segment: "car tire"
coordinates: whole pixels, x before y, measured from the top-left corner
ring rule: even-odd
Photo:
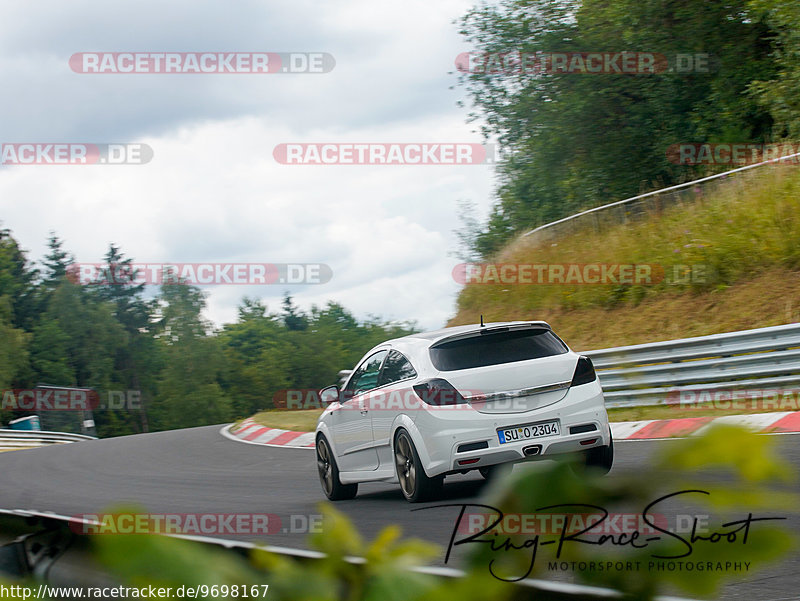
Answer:
[[[513,464],[503,463],[479,468],[479,471],[483,478],[489,482],[494,482],[501,478],[505,475],[510,474],[513,468]]]
[[[583,465],[584,469],[589,469],[601,475],[609,473],[613,465],[614,455],[613,439],[610,438],[609,445],[591,448],[584,452]]]
[[[431,478],[427,476],[411,437],[405,430],[400,430],[396,437],[393,451],[394,455],[396,472],[401,490],[406,500],[412,503],[422,502],[434,499],[440,494],[444,478],[443,476]]]
[[[339,470],[337,465],[331,447],[323,435],[317,438],[316,447],[316,454],[318,471],[323,491],[328,499],[332,501],[347,500],[352,499],[357,496],[358,488],[358,484],[342,484],[339,479]]]

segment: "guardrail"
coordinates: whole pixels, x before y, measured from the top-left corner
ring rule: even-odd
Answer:
[[[779,388],[797,388],[800,394],[800,323],[660,342],[581,352],[592,359],[604,391],[607,407],[629,407],[659,405],[678,401],[682,392],[717,392],[765,390]],[[340,370],[339,375],[342,385],[352,370]]]
[[[20,430],[0,429],[0,450],[18,449],[43,446],[54,444],[63,444],[95,439],[94,437],[78,434],[69,433],[31,430],[31,431]]]
[[[605,394],[607,407],[649,406],[677,402],[682,393],[698,393],[706,391],[711,395],[724,392],[783,389],[800,387],[800,323],[668,341],[590,351],[582,353],[592,358]],[[704,396],[697,396],[697,401],[704,401]]]

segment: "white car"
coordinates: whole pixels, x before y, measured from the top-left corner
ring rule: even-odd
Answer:
[[[446,475],[477,469],[488,479],[502,467],[515,462],[578,453],[586,464],[608,473],[613,463],[613,444],[602,390],[590,359],[572,352],[544,321],[499,323],[453,327],[391,340],[374,347],[365,355],[342,387],[330,386],[319,393],[326,406],[316,428],[316,458],[323,491],[330,500],[352,499],[357,494],[358,483],[370,481],[398,481],[406,499],[414,503],[436,497]]]

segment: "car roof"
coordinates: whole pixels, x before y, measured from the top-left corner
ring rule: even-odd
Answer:
[[[409,346],[431,346],[440,341],[449,338],[480,331],[487,331],[504,327],[523,328],[529,327],[551,329],[545,321],[510,321],[508,322],[495,322],[487,323],[482,326],[478,324],[473,324],[449,327],[427,332],[416,333],[383,342],[375,347],[375,351],[384,346],[400,347]]]
[[[387,340],[375,346],[362,356],[357,366],[368,356],[383,349],[392,348],[404,353],[415,353],[423,350],[443,340],[469,334],[483,330],[489,330],[506,327],[517,328],[542,328],[551,330],[550,324],[543,321],[511,321],[507,322],[492,322],[484,324],[473,324],[449,327],[427,332],[414,333],[403,337]],[[351,375],[353,370],[348,370]]]

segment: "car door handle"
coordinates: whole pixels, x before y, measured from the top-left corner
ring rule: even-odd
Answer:
[[[363,415],[367,415],[368,411],[367,409],[361,409],[361,414]]]

